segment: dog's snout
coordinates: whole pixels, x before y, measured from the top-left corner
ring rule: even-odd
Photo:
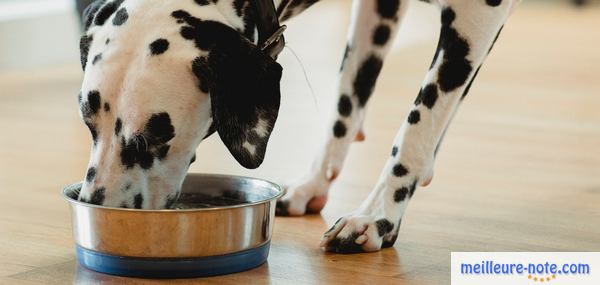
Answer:
[[[86,203],[97,205],[103,205],[105,198],[106,187],[99,187],[99,188],[95,188],[91,193],[91,194],[86,197],[81,193],[80,192],[79,200]]]
[[[170,208],[178,198],[180,189],[177,185],[172,185],[163,181],[157,181],[145,176],[143,171],[128,171],[126,175],[103,174],[103,170],[99,170],[95,167],[90,167],[88,170],[77,199],[82,202],[100,206],[119,208],[144,209],[161,209]]]
[[[145,196],[141,190],[133,190],[137,188],[131,184],[127,184],[119,186],[112,186],[108,187],[96,184],[92,182],[85,182],[81,190],[77,200],[87,203],[95,205],[112,207],[127,208],[133,208],[140,209],[144,208],[144,201]]]

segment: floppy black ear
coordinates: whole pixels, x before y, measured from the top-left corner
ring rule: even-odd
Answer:
[[[94,1],[93,1],[88,5],[83,10],[81,17],[84,29],[84,31],[87,31],[88,29],[92,24],[94,18],[96,14],[100,8],[106,1],[104,0],[96,0]],[[78,5],[80,5],[79,2],[78,0]]]
[[[234,157],[243,167],[254,169],[261,165],[263,161],[268,141],[277,118],[280,105],[280,82],[282,71],[281,66],[257,47],[241,37],[238,41],[231,41],[225,46],[216,45],[210,52],[207,58],[197,58],[193,65],[194,72],[210,79],[208,83],[201,83],[201,87],[210,93],[213,121],[214,127],[221,139]]]

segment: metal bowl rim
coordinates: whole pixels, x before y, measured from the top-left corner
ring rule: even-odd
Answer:
[[[210,211],[220,210],[224,210],[254,206],[275,200],[284,195],[284,191],[281,185],[267,180],[266,179],[244,176],[235,175],[217,174],[189,173],[185,176],[194,176],[231,179],[251,180],[265,183],[274,188],[278,193],[272,197],[253,202],[234,205],[205,208],[181,209],[142,209],[120,208],[109,207],[86,203],[76,200],[75,200],[68,196],[66,192],[69,187],[80,182],[73,183],[66,186],[61,190],[61,194],[64,199],[71,204],[79,205],[80,206],[105,210],[148,213],[182,213]]]

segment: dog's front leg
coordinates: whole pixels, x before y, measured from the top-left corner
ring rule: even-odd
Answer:
[[[355,0],[353,4],[351,25],[349,31],[349,37],[341,66],[338,90],[339,99],[327,131],[326,141],[315,159],[310,172],[298,181],[287,188],[287,194],[278,202],[277,215],[302,215],[308,212],[319,212],[324,206],[327,199],[328,189],[340,172],[350,145],[354,141],[365,140],[362,125],[365,114],[365,106],[374,88],[378,76],[383,64],[383,60],[393,42],[400,21],[407,7],[409,1],[387,0],[374,1],[370,0]]]
[[[417,98],[395,139],[392,150],[378,182],[368,198],[355,212],[339,219],[323,237],[322,246],[329,251],[344,253],[374,251],[393,245],[397,237],[403,214],[418,185],[427,185],[431,179],[434,157],[439,143],[447,127],[459,104],[466,94],[472,81],[510,12],[515,1],[446,0],[442,6],[440,40],[432,66],[427,74]]]

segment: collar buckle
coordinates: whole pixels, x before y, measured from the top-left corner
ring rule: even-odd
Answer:
[[[253,5],[256,21],[256,26],[258,33],[258,45],[261,50],[275,60],[279,54],[283,49],[285,45],[285,40],[282,33],[288,28],[284,25],[280,25],[278,18],[278,14],[273,0],[253,0],[249,2]]]
[[[285,40],[283,34],[287,27],[286,25],[281,25],[275,32],[264,41],[260,47],[261,50],[266,53],[274,59],[276,59],[283,49],[285,45]]]

